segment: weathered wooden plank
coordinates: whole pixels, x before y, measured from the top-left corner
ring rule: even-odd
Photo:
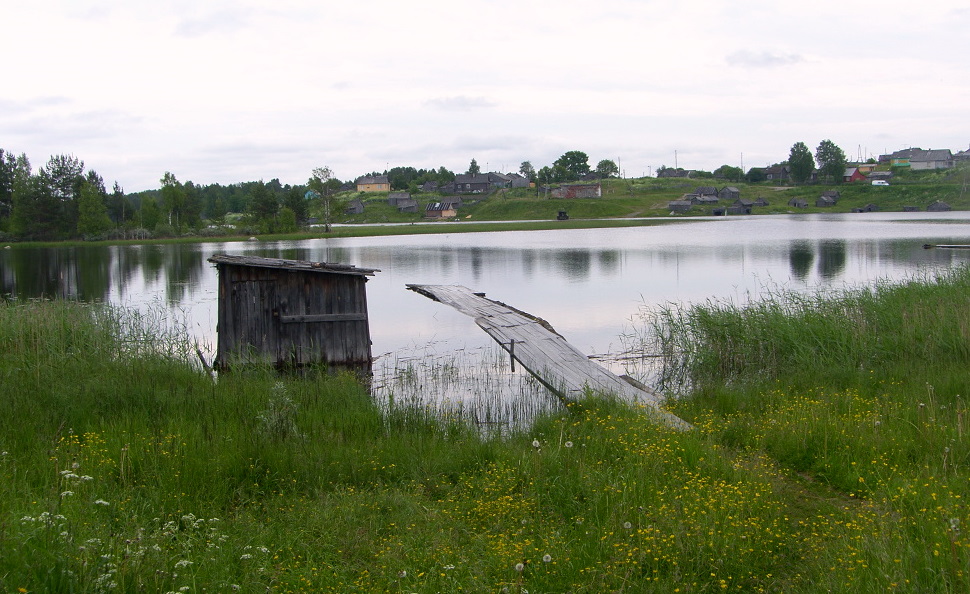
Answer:
[[[580,400],[588,390],[616,395],[633,402],[648,405],[651,416],[664,423],[679,429],[689,429],[689,424],[661,408],[663,396],[646,386],[636,387],[591,360],[552,329],[545,321],[500,302],[491,300],[462,286],[412,284],[407,287],[434,300],[444,303],[467,315],[473,317],[478,325],[517,361],[541,382],[565,400]]]
[[[349,313],[345,314],[315,314],[283,315],[279,316],[281,323],[325,322],[348,321],[366,321],[368,318],[366,314],[360,313]]]

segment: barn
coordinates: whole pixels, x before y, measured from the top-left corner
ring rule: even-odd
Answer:
[[[218,345],[214,367],[224,371],[241,364],[266,364],[281,368],[297,368],[317,364],[337,367],[370,370],[372,359],[365,286],[367,278],[380,270],[355,267],[351,265],[247,256],[217,254],[208,259],[218,270]]]

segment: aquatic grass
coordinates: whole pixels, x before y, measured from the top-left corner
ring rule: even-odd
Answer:
[[[687,386],[702,390],[708,383],[722,384],[737,381],[770,381],[783,375],[809,378],[841,376],[844,382],[861,370],[891,373],[902,364],[907,377],[929,378],[940,362],[970,359],[970,270],[962,268],[927,274],[902,283],[878,282],[871,286],[806,294],[781,288],[766,289],[762,296],[742,304],[718,299],[691,305],[673,304],[646,309],[641,316],[647,326],[638,337],[643,350],[664,357],[663,386],[673,390]]]

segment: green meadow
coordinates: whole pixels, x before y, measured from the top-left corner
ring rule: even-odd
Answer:
[[[256,368],[212,378],[196,364],[188,333],[163,318],[105,306],[57,301],[2,302],[0,313],[0,592],[724,592],[965,592],[970,590],[970,453],[967,399],[970,392],[970,271],[962,269],[936,276],[823,295],[777,293],[751,305],[717,302],[645,309],[639,324],[642,353],[663,355],[670,409],[696,427],[685,433],[650,424],[637,408],[596,394],[500,436],[481,431],[460,414],[409,405],[405,397],[378,405],[357,377],[316,370],[296,377]]]

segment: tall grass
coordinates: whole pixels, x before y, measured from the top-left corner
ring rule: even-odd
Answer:
[[[874,371],[927,381],[941,365],[970,360],[970,272],[964,268],[914,279],[898,285],[883,281],[870,287],[806,294],[779,288],[769,292],[765,297],[742,305],[729,301],[715,301],[683,307],[673,304],[649,312],[651,328],[644,336],[656,340],[642,348],[664,355],[665,387],[676,389],[679,384],[700,388],[738,381],[773,380],[781,377],[826,378]]]
[[[965,408],[953,390],[966,385],[965,367],[938,362],[938,383],[904,395],[912,386],[873,372],[850,388],[819,379],[813,390],[789,389],[780,373],[770,388],[745,392],[742,374],[725,393],[708,386],[694,397],[675,401],[676,412],[698,428],[686,433],[650,424],[641,410],[598,396],[539,416],[498,436],[480,431],[468,416],[439,414],[431,408],[373,399],[355,377],[314,374],[292,378],[261,368],[212,378],[194,366],[181,333],[152,318],[133,319],[125,311],[78,304],[43,302],[0,305],[0,592],[190,591],[473,592],[874,591],[965,592],[968,585],[968,483]]]

